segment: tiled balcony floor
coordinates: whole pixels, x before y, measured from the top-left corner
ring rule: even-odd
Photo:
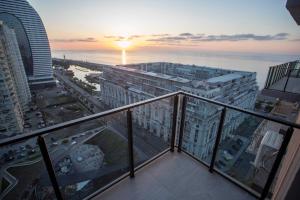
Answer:
[[[184,153],[179,153],[175,152],[173,153],[168,153],[147,166],[138,171],[133,179],[127,178],[117,184],[93,199],[96,200],[167,200],[214,200],[246,200],[255,199],[254,197],[216,173],[209,173],[208,169],[204,166]]]

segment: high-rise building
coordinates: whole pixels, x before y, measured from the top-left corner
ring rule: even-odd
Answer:
[[[254,107],[257,92],[258,88],[256,82],[256,73],[236,71],[190,65],[158,62],[160,63],[150,63],[109,67],[104,68],[102,76],[100,80],[101,90],[101,97],[104,103],[112,107],[117,107],[161,95],[180,90],[240,107],[250,109]],[[188,99],[185,129],[187,130],[183,140],[183,148],[200,158],[205,159],[211,154],[213,148],[220,116],[220,108],[196,99]],[[172,120],[170,116],[170,107],[167,102],[161,101],[149,105],[141,106],[133,111],[137,117],[134,117],[135,122],[140,126],[153,133],[157,136],[167,140],[171,131]],[[227,113],[222,138],[231,137],[233,132],[243,121],[246,115],[230,110]]]
[[[7,136],[20,133],[23,131],[23,125],[24,123],[23,118],[24,112],[28,110],[28,104],[31,100],[31,96],[26,75],[23,64],[17,41],[15,32],[0,21],[0,61],[1,65],[0,72],[0,89],[1,93],[0,98],[0,133]]]
[[[15,30],[16,35],[23,62],[28,79],[30,85],[34,86],[43,84],[45,85],[50,84],[54,84],[53,75],[51,55],[49,43],[47,36],[47,34],[41,19],[38,14],[30,4],[25,0],[0,0],[0,19],[4,22],[11,28]]]

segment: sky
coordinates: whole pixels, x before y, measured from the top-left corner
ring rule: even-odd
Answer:
[[[170,51],[182,50],[195,51],[243,52],[300,55],[300,26],[296,25],[285,6],[286,0],[177,0],[62,0],[43,1],[39,0],[29,0],[30,4],[35,8],[43,20],[50,42],[52,50],[96,50],[111,51],[123,48],[134,51],[146,50],[151,51],[165,50]]]

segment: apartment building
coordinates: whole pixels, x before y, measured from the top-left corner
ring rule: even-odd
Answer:
[[[159,62],[157,63],[148,63],[136,64],[108,67],[104,68],[103,73],[100,79],[101,91],[101,97],[104,103],[113,108],[176,91],[181,90],[197,95],[251,110],[254,106],[258,89],[256,81],[256,73],[220,69],[201,66],[177,64],[171,63]],[[191,152],[198,157],[204,159],[212,152],[213,146],[220,115],[220,108],[189,97],[187,107],[185,129],[187,130],[183,142],[183,148]],[[148,130],[157,136],[167,140],[171,132],[171,117],[172,107],[168,101],[163,101],[140,107],[133,111],[135,115],[134,120],[140,126]],[[225,121],[223,139],[227,137],[231,137],[234,130],[243,122],[245,115],[233,111],[229,111]]]
[[[0,108],[1,112],[0,119],[1,125],[0,130],[1,134],[8,136],[20,133],[23,131],[23,124],[24,122],[23,117],[24,113],[28,110],[28,105],[31,99],[31,96],[23,64],[16,37],[14,30],[11,29],[2,22],[0,20],[0,60],[1,64],[0,75],[0,85],[1,95]]]

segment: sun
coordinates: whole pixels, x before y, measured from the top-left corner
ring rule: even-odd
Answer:
[[[130,47],[132,44],[132,42],[127,40],[119,40],[121,41],[117,41],[117,45],[122,49],[126,49]]]

